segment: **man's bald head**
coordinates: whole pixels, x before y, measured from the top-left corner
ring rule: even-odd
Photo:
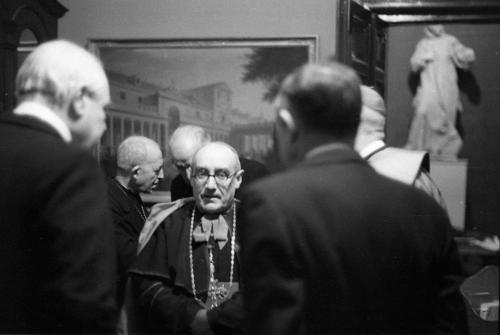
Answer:
[[[130,136],[120,143],[117,152],[117,166],[120,171],[127,173],[135,166],[145,163],[150,163],[162,158],[161,150],[158,144],[154,141],[146,137],[140,136]]]
[[[199,157],[211,156],[213,160],[219,161],[221,163],[227,163],[227,165],[231,167],[233,171],[237,171],[241,169],[241,165],[237,151],[233,147],[228,144],[224,142],[212,142],[204,145],[198,150],[195,153],[192,158],[192,165],[193,169],[196,168],[197,161],[199,160]]]
[[[119,145],[117,155],[117,178],[121,180],[122,184],[133,191],[142,192],[151,192],[163,177],[163,159],[161,150],[158,144],[154,141],[148,138],[141,136],[129,136]]]

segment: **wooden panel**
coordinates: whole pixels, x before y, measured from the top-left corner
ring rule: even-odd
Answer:
[[[18,49],[21,44],[20,40],[23,33],[27,28],[31,31],[39,42],[55,38],[57,37],[57,21],[67,10],[56,0],[33,1],[27,0],[0,0],[0,66],[1,70],[0,87],[0,113],[12,110],[15,104],[14,89],[14,83],[18,65]]]

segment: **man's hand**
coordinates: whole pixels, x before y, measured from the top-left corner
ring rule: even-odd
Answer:
[[[500,241],[498,236],[495,235],[491,237],[487,237],[483,240],[471,240],[469,244],[474,245],[490,251],[496,252],[500,251]]]
[[[212,331],[208,322],[207,315],[207,310],[205,309],[200,309],[196,314],[190,326],[191,333],[194,335],[214,335],[213,331]]]

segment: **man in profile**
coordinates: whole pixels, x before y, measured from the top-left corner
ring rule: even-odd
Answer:
[[[396,334],[467,333],[465,308],[459,290],[463,274],[447,215],[438,204],[421,191],[379,175],[353,149],[361,107],[360,81],[353,70],[337,62],[325,65],[309,64],[296,70],[284,80],[276,101],[276,132],[278,153],[288,170],[250,185],[243,193],[241,235],[243,293],[252,334]]]
[[[111,210],[115,233],[118,258],[118,305],[122,306],[127,278],[127,270],[135,258],[137,251],[138,237],[147,218],[148,212],[140,197],[140,193],[150,193],[163,178],[163,157],[160,147],[155,141],[143,136],[130,136],[120,143],[117,152],[117,169],[116,176],[108,181],[108,189],[109,205]]]
[[[362,103],[362,107],[359,126],[355,141],[354,147],[364,159],[366,159],[376,171],[385,176],[415,187],[424,191],[437,201],[446,210],[445,202],[440,191],[430,176],[430,160],[428,152],[390,147],[385,144],[386,109],[383,98],[373,88],[363,85],[361,87]]]
[[[179,173],[171,182],[171,201],[183,198],[191,197],[193,193],[188,174],[191,159],[194,153],[205,144],[211,141],[211,137],[202,127],[191,125],[185,125],[177,128],[170,138],[169,145],[174,165],[177,169]],[[264,165],[257,161],[239,156],[240,162],[245,173],[244,181],[241,188],[254,181],[269,174],[268,169]],[[240,189],[236,189],[236,198],[239,198]]]
[[[142,330],[149,333],[180,334],[236,334],[240,332],[244,317],[241,293],[239,292],[240,266],[238,251],[239,229],[239,203],[234,199],[235,190],[241,185],[243,172],[236,151],[224,142],[212,142],[201,147],[192,158],[189,175],[195,198],[177,200],[177,205],[172,212],[170,204],[158,204],[154,207],[148,221],[157,223],[146,239],[140,241],[138,258],[129,272],[132,280],[132,290],[138,314],[142,319]],[[167,205],[163,211],[155,210]]]
[[[114,331],[117,315],[115,300],[115,251],[113,231],[106,202],[106,191],[104,178],[89,149],[98,142],[106,127],[104,107],[110,102],[108,80],[98,59],[81,47],[67,41],[55,40],[40,45],[29,55],[20,67],[16,80],[16,93],[19,104],[12,113],[0,116],[0,187],[4,193],[0,206],[0,333],[110,333]]]

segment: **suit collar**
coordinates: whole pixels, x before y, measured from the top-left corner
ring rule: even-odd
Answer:
[[[308,152],[304,161],[298,164],[301,166],[320,165],[327,164],[337,164],[357,162],[363,164],[367,164],[359,155],[358,153],[354,151],[351,147],[346,144],[338,143],[331,143],[322,145],[315,148]]]
[[[379,151],[387,146],[386,145],[384,141],[380,140],[377,140],[372,142],[367,145],[359,152],[361,157],[367,160],[368,158],[378,151]]]
[[[305,159],[309,159],[313,157],[329,151],[340,149],[347,149],[351,148],[346,144],[341,142],[330,142],[332,143],[327,143],[313,148],[306,153],[305,158]]]
[[[69,128],[60,117],[51,110],[45,106],[39,103],[29,101],[25,101],[18,105],[13,112],[15,115],[31,117],[36,119],[44,123],[49,126],[59,134],[63,141],[67,143],[71,142],[72,138]]]
[[[14,124],[15,125],[23,128],[27,128],[53,136],[59,139],[61,139],[60,135],[58,134],[56,130],[38,119],[28,116],[20,116],[9,113],[10,114],[4,113],[6,114],[0,116],[1,121],[4,123]]]

